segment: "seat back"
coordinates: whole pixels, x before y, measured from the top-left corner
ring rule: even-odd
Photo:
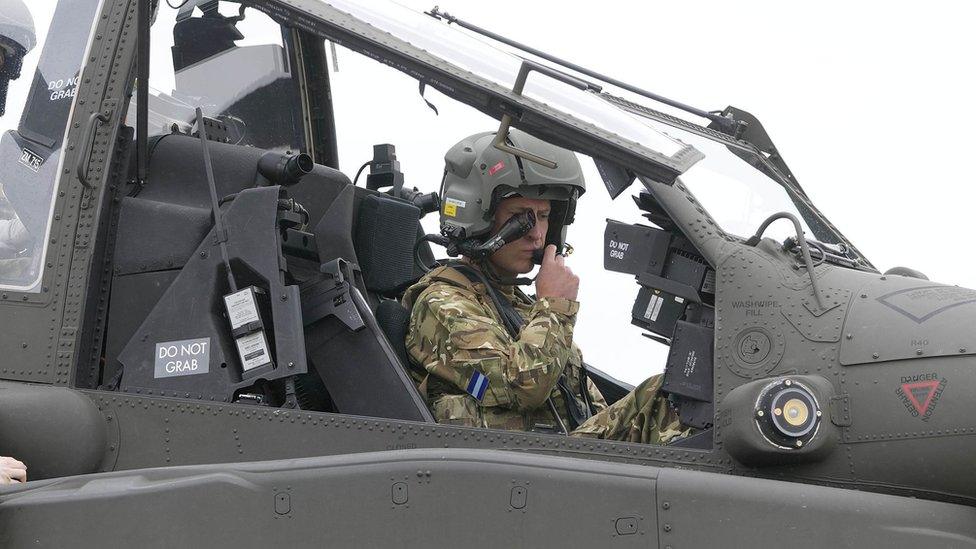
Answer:
[[[337,294],[319,291],[325,299],[319,301],[328,307],[337,303],[345,309],[313,321],[313,315],[306,315],[306,322],[311,322],[306,329],[306,344],[310,360],[327,388],[338,412],[347,414],[428,422],[434,422],[423,398],[399,357],[393,340],[388,340],[365,300],[354,286],[345,286],[347,293]],[[303,305],[314,301],[303,296]],[[404,347],[400,338],[399,347]]]
[[[410,312],[398,300],[388,299],[382,299],[377,307],[375,317],[380,328],[390,343],[394,351],[404,366],[409,367],[410,361],[405,345],[405,340],[409,327]]]
[[[336,199],[315,229],[318,254],[323,265],[339,258],[351,263],[358,263],[360,268],[354,271],[351,264],[342,274],[345,281],[353,286],[346,297],[328,295],[324,302],[338,306],[344,303],[347,310],[344,314],[335,314],[319,319],[314,315],[306,314],[306,337],[310,358],[340,412],[365,416],[398,418],[429,422],[433,420],[406,367],[403,337],[393,338],[381,327],[374,313],[379,297],[375,290],[389,291],[405,273],[387,265],[383,258],[388,254],[403,254],[404,244],[398,246],[383,241],[380,221],[366,221],[357,215],[356,204],[369,203],[366,211],[381,219],[385,216],[397,220],[396,216],[374,202],[377,197],[364,189],[348,186]],[[370,288],[369,294],[363,294],[355,288]],[[349,318],[357,318],[360,324],[349,325]],[[312,296],[303,296],[303,303],[309,304]],[[309,292],[320,292],[312,287]]]
[[[389,343],[407,375],[411,364],[404,343],[408,332],[410,312],[397,300],[406,288],[418,280],[425,273],[415,262],[415,247],[424,233],[420,222],[421,212],[415,205],[389,196],[364,189],[356,189],[359,194],[354,241],[359,264],[377,324]],[[434,262],[429,246],[424,243],[419,250],[420,259],[428,264]]]
[[[368,194],[361,199],[358,209],[354,243],[367,290],[380,296],[395,298],[410,284],[418,278],[414,264],[414,248],[417,238],[421,210],[412,204],[383,194]]]

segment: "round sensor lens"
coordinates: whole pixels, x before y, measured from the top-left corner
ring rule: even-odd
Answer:
[[[785,403],[783,416],[786,422],[795,427],[798,427],[804,424],[807,420],[809,416],[809,407],[801,399],[793,398]]]

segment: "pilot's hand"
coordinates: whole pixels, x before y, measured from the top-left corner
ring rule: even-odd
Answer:
[[[26,465],[19,460],[9,457],[0,457],[0,484],[6,484],[16,482],[26,482],[27,478]]]
[[[550,244],[545,248],[542,265],[535,282],[537,298],[554,297],[576,300],[578,292],[579,279],[565,264],[564,256],[556,255],[556,246]]]

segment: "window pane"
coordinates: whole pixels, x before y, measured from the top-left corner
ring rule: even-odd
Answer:
[[[33,292],[39,292],[54,202],[53,198],[62,160],[63,143],[96,13],[100,10],[100,0],[66,0],[59,3],[25,2],[28,13],[14,18],[28,37],[33,34],[35,41],[26,40],[22,50],[10,46],[12,37],[7,36],[4,72],[7,78],[18,75],[9,72],[15,64],[21,63],[19,78],[10,80],[5,113],[0,118],[0,288]]]
[[[201,107],[205,116],[219,120],[227,126],[227,142],[274,150],[304,150],[305,136],[300,97],[289,58],[290,45],[285,42],[282,28],[266,15],[254,9],[245,10],[240,20],[240,4],[220,1],[218,9],[201,12],[198,7],[192,11],[176,10],[162,2],[151,32],[149,136],[175,132],[190,133],[195,131],[195,108]],[[128,112],[136,113],[134,100]]]
[[[452,64],[507,88],[512,88],[523,59],[491,46],[488,42],[428,16],[391,2],[364,2],[353,0],[322,0],[326,3]],[[625,139],[671,158],[687,148],[673,140],[650,127],[636,117],[605,102],[597,94],[581,90],[533,72],[528,79],[523,94],[585,122],[593,123]]]

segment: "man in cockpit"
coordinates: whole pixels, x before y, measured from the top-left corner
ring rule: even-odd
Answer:
[[[442,233],[457,241],[482,241],[498,232],[512,217],[530,211],[536,224],[523,236],[483,258],[465,255],[461,261],[434,269],[405,293],[404,303],[411,311],[406,347],[414,366],[412,370],[438,422],[477,427],[571,434],[575,436],[665,444],[692,432],[681,424],[675,411],[659,390],[664,376],[653,376],[610,407],[587,375],[580,351],[573,342],[579,280],[548,240],[563,233],[564,226],[572,221],[576,198],[586,189],[576,155],[513,129],[509,137],[511,144],[555,161],[558,168],[551,169],[517,158],[492,146],[494,133],[475,134],[461,141],[447,152],[440,214]],[[532,299],[517,288],[518,276],[534,269],[533,254],[545,248]]]

